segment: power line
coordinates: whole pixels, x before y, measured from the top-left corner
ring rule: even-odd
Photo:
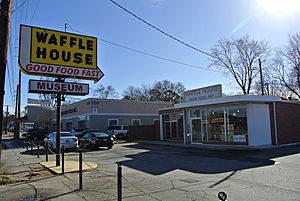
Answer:
[[[196,51],[206,55],[210,57],[216,58],[215,56],[211,54],[193,46],[175,37],[150,23],[138,16],[124,7],[119,4],[113,0],[108,0],[111,2],[115,5],[117,6],[134,17],[151,27],[156,30],[170,38],[192,49]]]
[[[210,69],[203,67],[195,65],[189,64],[182,62],[171,59],[170,59],[156,55],[145,52],[128,47],[115,43],[99,38],[97,39],[99,40],[108,43],[112,45],[118,46],[118,47],[132,51],[148,56],[156,58],[167,61],[174,63],[191,67],[205,70],[214,72],[223,73],[223,72],[211,69]]]
[[[207,68],[191,64],[190,64],[175,60],[160,56],[149,53],[139,50],[135,49],[122,45],[100,38],[97,38],[98,40],[115,46],[131,51],[148,56],[162,60],[178,64],[183,65],[190,67],[196,68],[219,73],[224,73],[224,72]],[[85,33],[74,29],[72,27],[70,24],[67,24],[68,28],[69,28],[73,31],[82,34],[87,35],[89,35]]]
[[[23,6],[27,1],[28,3],[28,0],[24,0],[19,6],[16,6],[18,7],[11,12],[13,13]]]
[[[38,0],[38,1],[35,8],[32,16],[29,24],[31,24],[35,14],[40,1],[41,0]]]

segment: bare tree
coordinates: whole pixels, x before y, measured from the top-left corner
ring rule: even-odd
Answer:
[[[38,94],[40,100],[46,102],[47,105],[49,102],[50,106],[54,106],[55,104],[55,99],[56,95],[54,94],[40,94],[42,93]],[[53,78],[49,77],[40,77],[40,80],[51,81],[53,81]]]
[[[138,88],[139,87],[129,86],[123,93],[123,99],[126,100],[136,100],[145,101],[149,101],[153,100],[153,98],[151,92],[152,88],[150,87],[152,86],[142,85],[142,87]]]
[[[295,35],[290,35],[289,37],[288,44],[286,47],[279,49],[276,53],[276,55],[273,61],[274,63],[274,69],[275,73],[274,78],[275,78],[294,95],[299,99],[300,99],[300,33],[296,33]]]
[[[269,53],[269,48],[267,43],[263,41],[259,41],[251,40],[248,35],[238,38],[230,39],[222,39],[217,42],[211,50],[210,66],[217,67],[223,69],[225,69],[224,73],[232,76],[235,81],[242,90],[243,94],[249,94],[254,81],[259,72],[259,68],[258,59],[262,59],[261,60],[263,64],[266,60],[267,56]]]
[[[164,81],[155,82],[151,93],[153,94],[154,99],[160,101],[169,102],[178,103],[183,101],[183,93],[185,90],[185,88],[183,84],[179,82],[175,83],[170,82],[172,81],[166,80],[162,80]]]
[[[152,87],[150,86],[152,85],[142,85],[142,87],[138,88],[139,87],[129,86],[123,93],[123,99],[127,100],[131,100],[152,101],[161,101],[177,103],[182,101],[183,99],[183,93],[185,89],[184,85],[180,82],[174,83],[168,80],[164,80],[162,81],[158,81],[154,83]]]
[[[109,85],[106,87],[101,84],[99,84],[99,86],[98,84],[94,90],[93,95],[98,97],[104,99],[112,98],[113,99],[118,97],[118,94],[114,88],[110,85]]]

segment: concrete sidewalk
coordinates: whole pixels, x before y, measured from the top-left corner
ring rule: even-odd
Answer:
[[[85,200],[78,189],[79,186],[78,181],[78,173],[67,173],[63,176],[59,174],[55,175],[39,163],[45,162],[45,155],[40,155],[40,158],[37,158],[37,155],[30,155],[31,152],[22,147],[22,140],[18,140],[6,139],[7,149],[2,151],[2,166],[0,172],[1,173],[10,178],[13,183],[5,185],[0,185],[0,200],[11,201],[21,200],[22,201],[49,200],[65,200],[80,201]],[[48,160],[53,160],[47,164],[55,163],[55,157],[51,154]],[[96,163],[91,165],[96,169]],[[66,172],[69,170],[66,166]],[[75,163],[72,167],[77,165]]]

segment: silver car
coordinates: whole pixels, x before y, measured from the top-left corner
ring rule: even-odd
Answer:
[[[76,137],[69,132],[61,132],[61,148],[63,145],[65,149],[72,150],[76,150],[76,149],[78,146],[78,141],[77,137]],[[48,137],[44,139],[45,143],[50,149],[56,149],[56,132],[51,132],[48,136]]]

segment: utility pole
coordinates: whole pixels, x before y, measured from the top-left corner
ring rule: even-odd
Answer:
[[[17,118],[18,110],[18,106],[17,108],[18,104],[18,102],[19,98],[18,100],[19,92],[19,86],[17,83],[16,95],[15,110],[15,116],[14,131],[14,138],[16,138],[17,134],[18,126],[17,122],[18,116]]]
[[[264,88],[263,77],[261,64],[261,60],[259,58],[258,62],[259,60],[259,66],[260,74],[260,78],[261,90],[261,92],[262,90],[261,95],[264,95]]]
[[[18,87],[17,91],[18,89],[18,94],[17,99],[18,99],[17,103],[19,103],[15,106],[18,108],[17,111],[17,118],[19,119],[21,115],[21,70],[19,70],[19,82]],[[16,132],[15,139],[19,139],[20,135],[20,122],[18,121],[16,125],[17,125],[16,128]]]
[[[10,22],[11,18],[12,4],[13,0],[3,0],[1,1],[0,14],[0,65],[0,106],[3,108],[4,99],[5,79],[6,72],[7,58],[8,43],[10,35]],[[2,128],[3,112],[1,112],[0,115],[0,168],[1,166],[1,162],[2,142]]]

